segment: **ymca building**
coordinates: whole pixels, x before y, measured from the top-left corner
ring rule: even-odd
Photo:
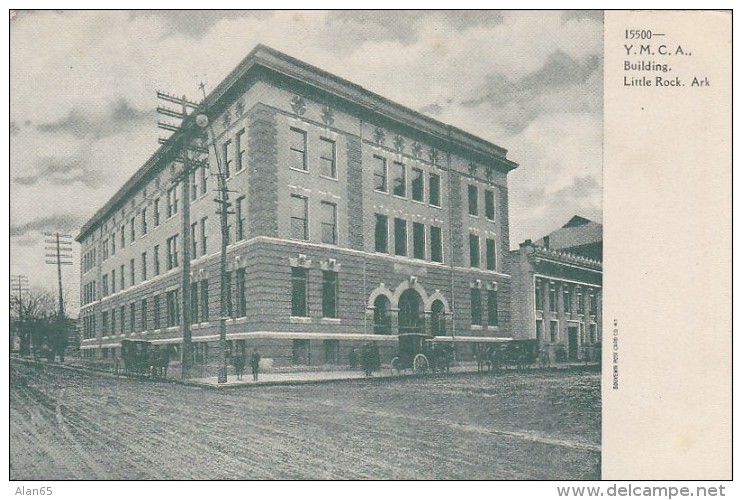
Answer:
[[[398,334],[420,332],[451,340],[464,357],[475,341],[511,337],[511,280],[504,267],[509,251],[507,174],[518,166],[507,158],[505,149],[395,103],[357,85],[260,44],[205,99],[213,132],[202,149],[204,159],[183,179],[178,146],[167,141],[83,227],[77,239],[82,247],[81,304],[82,348],[91,356],[110,356],[120,348],[121,339],[140,339],[177,347],[183,340],[183,308],[188,307],[196,363],[218,363],[221,228],[217,207],[217,151],[229,192],[227,336],[231,349],[257,349],[275,365],[346,363],[349,350],[375,340],[386,363],[398,347]],[[189,300],[183,300],[183,254],[190,253]],[[184,204],[189,204],[188,232],[184,235]]]

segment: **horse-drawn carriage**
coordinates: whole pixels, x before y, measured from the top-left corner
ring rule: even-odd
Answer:
[[[166,378],[171,354],[171,349],[168,347],[163,347],[144,340],[135,340],[125,339],[121,341],[121,357],[124,367],[124,374],[129,375],[142,376],[156,378]]]
[[[453,359],[452,347],[435,342],[436,337],[419,333],[399,334],[399,350],[397,356],[392,359],[391,364],[392,373],[398,374],[409,369],[416,374],[430,372],[448,372]]]
[[[539,343],[537,339],[509,339],[506,341],[487,346],[481,345],[477,347],[475,355],[479,371],[491,371],[503,368],[514,368],[521,369],[526,368],[534,364],[537,360],[539,356]]]

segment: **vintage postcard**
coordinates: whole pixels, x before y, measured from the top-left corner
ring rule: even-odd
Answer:
[[[10,11],[10,174],[9,478],[22,495],[51,494],[61,480],[391,480],[731,480],[731,11],[166,11]]]

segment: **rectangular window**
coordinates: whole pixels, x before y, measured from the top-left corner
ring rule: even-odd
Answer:
[[[153,298],[153,325],[154,329],[161,329],[161,312],[160,295],[155,295]]]
[[[584,314],[584,305],[582,289],[578,287],[576,295],[577,303],[577,308],[578,314]]]
[[[440,227],[436,226],[430,226],[430,235],[431,257],[431,261],[442,263],[443,261],[442,236],[442,231]]]
[[[382,192],[388,192],[387,171],[387,166],[386,159],[378,156],[374,156],[374,190]]]
[[[489,220],[495,220],[495,212],[494,195],[493,191],[485,190],[485,217]]]
[[[178,188],[177,184],[167,191],[167,218],[171,218],[178,213],[178,205],[179,201],[178,196]]]
[[[558,304],[557,303],[557,296],[558,298],[556,284],[552,282],[549,288],[549,310],[556,313]]]
[[[245,148],[244,150],[245,143],[244,139],[245,129],[240,129],[235,136],[235,142],[236,164],[236,170],[239,171],[243,170],[245,166]]]
[[[404,219],[395,218],[394,223],[395,247],[395,255],[406,256],[407,254],[407,225]]]
[[[168,271],[179,266],[178,258],[178,236],[177,234],[167,239],[167,259]]]
[[[130,305],[130,319],[129,332],[132,333],[136,330],[136,324],[135,326],[136,318],[136,304],[137,303],[133,302]]]
[[[239,241],[243,240],[245,237],[245,227],[244,204],[245,198],[246,197],[242,196],[236,199],[235,207],[236,227],[236,240]]]
[[[142,235],[146,235],[148,231],[147,216],[147,210],[146,208],[142,208],[141,215],[141,231]]]
[[[469,235],[470,257],[470,267],[474,267],[478,268],[480,265],[480,240],[478,235],[471,234]]]
[[[208,187],[207,183],[209,175],[208,165],[204,165],[200,170],[200,194],[203,195],[207,193]]]
[[[126,288],[125,285],[125,266],[122,264],[120,267],[120,288],[122,291]]]
[[[291,239],[308,240],[308,215],[307,217],[308,202],[307,198],[299,195],[291,194],[291,201],[290,213],[291,219]]]
[[[124,335],[126,328],[126,309],[124,305],[121,305],[119,309],[120,313],[119,315],[120,317],[120,333]]]
[[[486,264],[488,270],[496,270],[497,265],[496,250],[495,240],[487,238],[486,241]]]
[[[108,239],[104,239],[102,243],[102,260],[104,261],[108,259],[109,255],[109,241]]]
[[[232,272],[227,272],[224,276],[225,280],[224,287],[225,285],[226,310],[226,314],[230,317],[234,317],[233,299],[232,279]]]
[[[130,220],[130,242],[134,242],[136,237],[135,230],[135,226],[136,220],[133,216]]]
[[[155,276],[158,276],[160,273],[160,268],[159,249],[159,245],[155,245],[153,253],[154,271]]]
[[[146,298],[141,300],[141,306],[140,327],[140,331],[145,331],[148,329],[147,312],[147,307],[148,303]]]
[[[108,335],[109,331],[109,315],[108,311],[103,311],[102,314],[102,335],[104,336]]]
[[[589,297],[589,314],[594,315],[597,313],[597,295],[593,292],[591,290]]]
[[[442,206],[441,205],[440,175],[433,173],[431,173],[429,177],[429,204],[438,207]]]
[[[498,292],[495,290],[488,290],[488,326],[498,326]]]
[[[160,224],[160,198],[158,198],[154,200],[153,216],[153,222],[155,227],[158,227]]]
[[[111,271],[111,293],[115,293],[116,291],[116,273],[115,269]]]
[[[199,303],[198,286],[198,282],[195,281],[191,283],[190,303],[191,321],[192,324],[197,324],[200,322],[199,317]]]
[[[536,309],[542,311],[544,304],[544,294],[542,281],[539,279],[535,279],[535,297]]]
[[[415,201],[424,201],[424,175],[422,170],[418,168],[412,168],[411,188],[412,192],[412,199]]]
[[[322,297],[323,303],[323,318],[337,318],[338,278],[338,273],[331,271],[323,271],[323,293]]]
[[[194,222],[191,226],[190,231],[190,259],[192,260],[198,257],[197,248],[198,244],[197,236],[198,222]]]
[[[116,309],[112,308],[110,312],[111,318],[111,334],[115,334],[116,332],[116,325],[117,327],[116,318]]]
[[[130,286],[134,286],[135,284],[135,259],[130,259]]]
[[[307,170],[306,153],[307,148],[306,145],[306,132],[291,127],[290,132],[289,144],[290,150],[290,168],[305,171]]]
[[[112,232],[111,239],[111,255],[115,255],[116,253],[116,236],[115,232]]]
[[[201,225],[201,249],[202,255],[206,255],[207,251],[207,217],[202,218],[200,223]]]
[[[469,215],[478,216],[478,190],[477,186],[472,185],[468,185],[468,211]]]
[[[423,223],[413,222],[413,254],[414,258],[419,259],[425,259],[425,227]]]
[[[375,252],[388,253],[388,217],[385,215],[375,214]]]
[[[405,165],[401,163],[397,162],[393,162],[392,169],[392,178],[393,194],[402,197],[406,197],[406,174]]]
[[[247,313],[246,300],[246,270],[243,268],[237,270],[236,274],[237,284],[237,313],[238,317],[246,317]]]
[[[141,255],[141,280],[145,282],[148,278],[147,274],[147,254],[148,253],[144,252]]]
[[[222,155],[223,161],[223,171],[225,178],[231,177],[231,167],[232,159],[230,156],[230,149],[232,144],[232,140],[227,140],[223,145],[223,157]]]
[[[120,233],[120,245],[121,249],[125,248],[126,239],[125,235],[126,233],[125,228],[125,224],[121,226]]]
[[[558,322],[556,321],[550,321],[550,342],[554,343],[558,342]]]
[[[308,273],[306,269],[293,267],[292,270],[292,306],[291,315],[297,317],[304,317],[308,316],[307,297],[307,275]]]
[[[322,201],[321,204],[321,216],[322,238],[322,243],[333,244],[333,245],[337,244],[337,209],[335,204],[330,202]]]
[[[320,174],[333,179],[337,178],[336,165],[336,142],[329,139],[320,138],[320,157],[321,167]]]
[[[482,313],[481,294],[481,290],[478,288],[471,288],[471,317],[472,325],[482,325]]]
[[[543,321],[541,320],[537,320],[536,323],[536,339],[540,341],[543,337]]]
[[[167,327],[177,326],[179,323],[180,312],[179,309],[179,289],[168,291],[166,295],[167,305]]]
[[[106,274],[102,276],[102,296],[104,297],[108,296],[109,292],[108,279],[108,274]]]
[[[562,289],[563,311],[565,313],[571,313],[571,295],[570,286],[566,283],[562,283]]]
[[[193,201],[197,200],[198,192],[196,170],[192,170],[190,174],[190,182],[189,186],[190,200]]]
[[[201,321],[205,322],[209,321],[210,306],[209,303],[209,286],[208,279],[202,279],[200,283],[201,303]]]
[[[325,364],[339,364],[339,340],[323,340],[323,344],[325,359],[324,358]]]

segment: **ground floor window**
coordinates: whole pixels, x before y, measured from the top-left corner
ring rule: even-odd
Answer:
[[[399,299],[399,334],[410,333],[422,333],[424,329],[423,304],[419,293],[413,289],[408,289],[402,293]]]
[[[540,341],[543,337],[543,321],[541,320],[536,320],[536,339]]]
[[[374,333],[382,335],[391,335],[391,307],[389,299],[383,295],[379,295],[374,302]]]
[[[445,312],[445,307],[442,301],[436,299],[431,306],[431,332],[433,336],[442,336],[446,335]]]
[[[325,359],[325,364],[338,364],[339,360],[339,340],[324,340],[323,343]]]
[[[170,327],[175,326],[179,324],[179,318],[180,314],[179,307],[179,294],[177,289],[166,292],[167,294],[166,298],[167,304],[167,326]]]
[[[554,343],[558,341],[558,322],[556,321],[551,321],[550,324],[550,342]]]
[[[311,361],[310,350],[310,341],[302,339],[294,339],[292,347],[292,362],[297,365],[309,365]]]
[[[323,308],[323,318],[338,318],[337,309],[338,276],[338,273],[331,271],[323,271],[323,290],[322,294]]]
[[[292,270],[292,306],[291,315],[297,317],[304,317],[308,316],[307,297],[308,273],[307,269],[295,267]]]
[[[498,294],[497,290],[488,290],[488,326],[498,326]]]
[[[471,319],[472,325],[482,325],[482,309],[481,290],[478,288],[471,288]]]

